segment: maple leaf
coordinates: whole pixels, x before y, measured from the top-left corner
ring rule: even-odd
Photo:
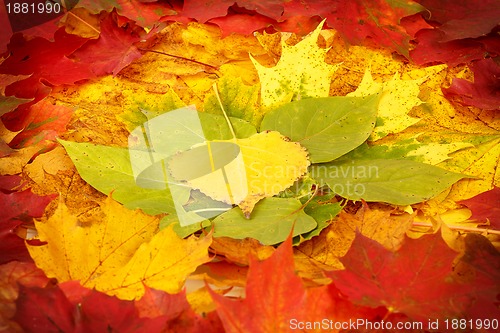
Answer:
[[[45,287],[50,281],[41,270],[36,267],[34,263],[13,261],[0,266],[0,326],[3,332],[21,332],[21,330],[11,319],[14,315],[16,311],[15,301],[18,296],[19,287],[20,285],[28,287]]]
[[[375,141],[391,133],[397,133],[420,121],[407,115],[412,108],[422,103],[418,96],[420,92],[419,86],[424,80],[420,79],[414,80],[401,80],[397,73],[391,80],[380,83],[374,81],[369,68],[365,72],[363,79],[356,90],[346,96],[368,96],[382,90],[382,92],[377,111],[377,124],[368,140]]]
[[[416,64],[421,65],[431,64],[436,62],[448,64],[450,66],[454,66],[476,60],[483,59],[485,54],[496,56],[500,55],[498,51],[500,48],[500,42],[496,35],[490,35],[473,39],[453,40],[446,42],[441,42],[444,36],[444,32],[434,29],[423,29],[415,34],[416,43],[416,47],[410,51],[410,57]]]
[[[71,281],[69,286],[64,284],[42,288],[38,287],[20,287],[16,313],[13,319],[27,331],[40,331],[48,332],[60,330],[66,332],[99,332],[109,330],[124,332],[135,332],[143,330],[157,332],[162,331],[165,325],[165,317],[147,318],[139,317],[138,311],[133,302],[123,300],[92,290],[85,289]]]
[[[277,132],[269,131],[256,134],[247,138],[222,141],[215,140],[207,143],[203,146],[174,155],[168,163],[168,167],[173,179],[187,184],[192,188],[199,190],[213,199],[230,204],[237,204],[248,219],[256,203],[263,198],[270,197],[289,187],[306,172],[309,163],[306,152],[299,144],[289,141]],[[192,165],[194,160],[198,161],[196,165]]]
[[[479,3],[472,1],[462,1],[458,2],[450,0],[441,1],[431,0],[418,0],[419,3],[426,8],[428,12],[427,16],[429,21],[437,22],[441,24],[438,29],[444,33],[441,42],[445,42],[453,40],[479,37],[490,33],[494,28],[498,26],[498,16],[500,13],[500,7],[497,1],[493,0],[486,0]]]
[[[45,97],[50,90],[44,82],[46,82],[50,85],[73,84],[77,81],[93,77],[93,75],[89,69],[88,64],[75,62],[66,57],[87,42],[87,39],[65,33],[64,28],[61,28],[54,33],[54,42],[51,42],[46,39],[40,37],[36,37],[28,40],[18,33],[13,36],[9,45],[10,56],[0,64],[0,73],[15,75],[31,75],[30,77],[13,83],[8,86],[4,92],[8,95],[15,95],[22,98],[35,98],[34,103]]]
[[[500,210],[499,206],[500,200],[500,187],[495,187],[490,190],[477,195],[469,199],[457,202],[468,207],[472,212],[472,219],[479,220],[489,220],[491,226],[496,229],[500,231]]]
[[[0,265],[13,260],[30,261],[31,259],[22,238],[16,234],[16,230],[24,223],[31,223],[33,217],[37,218],[42,216],[46,206],[58,195],[39,196],[33,193],[30,188],[23,191],[8,193],[0,192],[0,211],[2,211],[2,217],[0,217]]]
[[[500,96],[499,92],[500,88],[500,66],[494,61],[496,60],[489,58],[491,59],[484,59],[474,62],[469,66],[474,73],[474,82],[470,82],[464,79],[454,78],[450,87],[443,89],[443,93],[448,99],[452,100],[456,98],[461,104],[473,106],[487,110],[500,110]]]
[[[65,131],[68,124],[73,114],[73,110],[63,105],[54,105],[44,99],[30,106],[24,114],[24,117],[14,118],[10,121],[5,122],[12,128],[22,128],[23,130],[15,136],[8,145],[14,148],[21,148],[36,144],[45,140],[55,140],[57,135]]]
[[[406,1],[402,0],[392,1],[379,0],[375,1],[355,0],[356,1],[343,0],[339,0],[337,6],[336,17],[331,20],[330,24],[342,34],[350,43],[357,44],[362,44],[367,37],[372,38],[375,43],[395,51],[409,58],[409,44],[410,38],[405,29],[400,24],[401,19],[406,16],[410,16],[426,9],[414,1]]]
[[[7,97],[3,94],[5,94],[5,87],[17,81],[25,79],[29,77],[29,75],[10,75],[0,74],[0,117],[6,113],[10,112],[20,105],[31,101],[33,99],[28,99],[18,98],[11,96]]]
[[[201,22],[204,23],[213,18],[224,16],[226,15],[229,8],[231,6],[235,3],[240,7],[257,12],[272,19],[277,20],[279,19],[283,11],[282,0],[268,0],[264,1],[246,0],[240,0],[236,1],[232,0],[225,0],[214,2],[212,1],[202,2],[194,0],[188,0],[184,2],[182,15],[196,19]]]
[[[111,1],[107,0],[79,0],[75,7],[76,8],[84,8],[95,14],[99,14],[102,10],[110,12],[115,8],[118,14],[135,21],[139,25],[146,28],[152,28],[158,22],[161,17],[169,15],[175,15],[177,12],[171,8],[169,8],[160,2],[152,1],[128,0],[115,0]]]
[[[324,20],[311,34],[295,45],[288,45],[283,38],[281,44],[282,50],[281,57],[276,66],[269,68],[260,65],[251,55],[251,59],[259,75],[261,86],[261,103],[264,108],[276,107],[291,101],[293,99],[300,99],[310,97],[325,97],[329,95],[330,83],[332,74],[338,69],[338,65],[332,65],[325,62],[325,56],[328,50],[318,47],[317,40],[323,26]]]
[[[101,21],[99,38],[88,42],[72,54],[72,58],[77,59],[81,62],[90,64],[90,70],[97,76],[112,73],[114,76],[133,61],[139,58],[142,54],[134,44],[142,39],[134,30],[134,24],[130,21],[125,23],[121,26],[113,19],[113,15],[108,15],[105,19]]]
[[[206,253],[212,238],[208,237],[198,240],[192,238],[182,241],[169,227],[157,233],[158,219],[144,214],[138,211],[132,212],[108,198],[102,207],[105,218],[102,222],[94,221],[90,225],[78,226],[76,217],[70,214],[64,204],[60,204],[53,216],[46,222],[34,222],[39,234],[38,239],[47,244],[39,246],[27,246],[30,254],[39,267],[43,269],[49,277],[56,277],[59,281],[80,280],[83,286],[96,289],[124,299],[139,299],[144,293],[144,285],[171,292],[179,291],[186,277],[200,264],[209,260]]]
[[[415,240],[406,239],[402,247],[396,252],[392,252],[385,249],[377,242],[362,235],[358,234],[348,252],[341,260],[346,269],[342,271],[336,271],[326,274],[331,277],[339,290],[355,303],[374,307],[379,306],[385,306],[392,312],[401,312],[416,320],[426,321],[430,318],[447,318],[461,316],[470,306],[471,300],[467,298],[465,288],[475,288],[471,285],[465,286],[451,279],[453,263],[458,254],[449,248],[438,233],[433,235],[427,235]]]
[[[295,319],[299,320],[304,318],[306,308],[307,296],[306,291],[300,279],[294,272],[291,242],[290,236],[276,251],[269,259],[260,262],[254,259],[250,261],[250,266],[247,278],[246,293],[246,299],[233,301],[210,290],[215,303],[226,332],[284,332],[289,330],[290,320]],[[279,274],[274,273],[279,270]]]

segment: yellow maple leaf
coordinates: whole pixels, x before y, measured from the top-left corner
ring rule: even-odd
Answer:
[[[381,83],[374,81],[368,67],[361,82],[356,91],[348,94],[348,96],[367,96],[382,90],[383,92],[379,103],[377,124],[369,140],[374,141],[384,137],[390,133],[397,133],[418,122],[420,119],[410,117],[407,113],[414,107],[422,103],[418,96],[420,92],[419,86],[425,79],[411,80],[401,80],[399,74],[395,74],[391,80]]]
[[[85,287],[92,288],[123,299],[139,299],[144,293],[144,285],[172,293],[180,291],[187,275],[193,272],[197,266],[210,260],[207,254],[207,250],[211,242],[210,236],[201,239],[191,238],[184,240],[179,238],[170,227],[158,232],[158,218],[149,216],[139,211],[130,211],[109,198],[102,204],[103,220],[80,224],[78,218],[70,213],[65,205],[61,203],[52,217],[45,222],[35,222],[38,233],[38,239],[46,244],[39,246],[28,245],[28,249],[37,266],[44,270],[48,277],[55,278],[60,282],[72,280],[78,280]]]
[[[192,188],[196,189],[215,200],[238,205],[248,219],[256,203],[263,198],[274,196],[289,187],[298,179],[305,174],[310,163],[305,149],[297,143],[290,141],[285,137],[274,130],[255,134],[249,138],[228,140],[214,140],[197,149],[175,155],[169,162],[169,168],[172,178],[185,183]]]
[[[325,57],[328,49],[320,48],[317,44],[318,37],[321,31],[324,20],[311,34],[295,45],[288,45],[283,38],[281,42],[282,50],[281,57],[276,66],[269,68],[265,67],[260,64],[251,56],[250,57],[257,70],[261,84],[261,103],[264,108],[268,108],[281,105],[288,102],[292,99],[299,99],[307,97],[327,97],[329,93],[331,78],[332,74],[337,70],[339,65],[332,65],[325,62]]]

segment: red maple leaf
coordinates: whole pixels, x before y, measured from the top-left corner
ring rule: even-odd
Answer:
[[[485,54],[489,54],[495,56],[500,54],[500,39],[494,35],[490,35],[473,39],[462,39],[442,42],[445,33],[437,29],[423,29],[416,33],[415,38],[417,44],[415,49],[410,51],[410,56],[413,61],[420,65],[431,64],[436,62],[445,63],[451,66],[455,66],[459,64],[465,63],[484,58]]]
[[[469,67],[474,72],[474,83],[464,79],[454,78],[450,87],[442,90],[445,96],[451,100],[455,100],[464,105],[474,106],[482,109],[491,110],[500,110],[500,66],[492,59],[484,59],[472,63]],[[497,208],[500,201],[497,193]]]
[[[44,98],[50,91],[50,85],[73,84],[78,81],[93,77],[93,73],[88,69],[88,64],[78,63],[71,60],[67,57],[86,42],[87,39],[66,33],[64,28],[60,28],[54,35],[55,42],[39,37],[31,39],[27,39],[20,34],[15,34],[12,38],[8,46],[10,54],[8,58],[0,64],[0,73],[15,75],[31,75],[30,77],[13,83],[6,87],[5,94],[8,96],[14,95],[22,98],[36,98],[33,102],[25,104],[19,108],[24,108]]]
[[[345,270],[328,273],[339,290],[355,303],[373,307],[385,306],[393,312],[403,313],[414,320],[426,322],[428,319],[461,317],[472,304],[467,292],[474,287],[470,284],[464,285],[454,281],[451,277],[453,265],[457,253],[450,249],[442,239],[440,234],[427,235],[415,240],[408,238],[398,252],[391,252],[375,241],[358,233],[352,245],[347,253],[341,260],[345,267]]]
[[[453,40],[478,37],[483,36],[491,32],[499,24],[500,10],[500,2],[496,0],[486,0],[478,1],[470,0],[466,1],[446,0],[416,0],[428,10],[428,21],[436,22],[440,25],[438,29],[444,33],[441,39],[441,43]]]
[[[283,12],[283,0],[268,0],[264,1],[252,0],[237,0],[239,1],[232,0],[210,1],[186,0],[184,3],[183,9],[181,14],[184,16],[196,19],[200,22],[204,23],[213,18],[222,17],[227,15],[229,7],[236,3],[238,7],[255,12],[268,17],[274,20],[279,20]]]
[[[118,14],[136,22],[136,24],[142,27],[151,28],[158,23],[161,17],[176,14],[175,6],[172,6],[171,1],[163,1],[119,0],[81,0],[76,4],[75,8],[84,8],[94,14],[98,14],[102,11],[111,12],[115,7]]]
[[[279,332],[286,331],[289,327],[291,319],[303,320],[306,310],[307,294],[300,278],[295,274],[292,253],[291,238],[287,239],[267,260],[260,262],[251,258],[246,287],[246,298],[234,301],[210,291],[216,304],[217,312],[223,323],[226,332]]]
[[[472,219],[477,220],[489,220],[491,226],[496,229],[500,230],[500,187],[494,187],[493,189],[482,193],[469,199],[457,202],[468,207],[472,212]]]
[[[386,47],[408,57],[410,37],[404,27],[399,23],[403,17],[409,16],[424,10],[421,6],[412,1],[394,1],[376,0],[372,1],[362,0],[338,0],[336,15],[333,17],[328,17],[328,23],[340,32],[350,43],[357,44],[362,44],[366,38],[371,38],[378,46]]]
[[[27,261],[31,260],[23,239],[16,234],[16,229],[20,227],[23,223],[31,223],[32,217],[40,217],[43,215],[45,208],[57,195],[39,196],[32,193],[30,189],[18,192],[6,193],[0,192],[0,210],[2,214],[0,218],[0,264],[14,260]]]
[[[15,130],[23,130],[13,138],[9,145],[11,148],[20,148],[35,144],[44,140],[54,140],[58,134],[65,131],[73,113],[73,110],[65,106],[57,105],[53,105],[46,100],[42,100],[34,104],[24,112],[24,117],[15,117],[16,112],[5,116],[3,120],[6,127]]]
[[[119,27],[112,15],[108,15],[101,23],[100,30],[100,35],[98,39],[89,41],[82,47],[72,54],[72,58],[84,63],[88,63],[92,72],[97,76],[111,73],[115,75],[125,67],[142,55],[134,43],[139,42],[141,38],[134,28],[135,26],[131,20]]]

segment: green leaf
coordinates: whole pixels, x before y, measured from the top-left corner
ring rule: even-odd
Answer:
[[[242,119],[247,121],[257,127],[259,125],[263,115],[258,105],[259,85],[249,86],[245,85],[240,77],[224,76],[218,82],[218,91],[225,111],[228,116]],[[204,112],[212,114],[223,115],[221,107],[214,92],[205,99],[204,108]]]
[[[175,213],[175,209],[170,191],[166,188],[161,190],[157,189],[148,189],[137,186],[131,165],[129,151],[127,148],[111,147],[96,145],[87,143],[79,143],[59,140],[66,150],[76,167],[81,177],[88,183],[99,191],[107,195],[112,194],[113,198],[130,209],[135,209],[140,208],[146,213],[153,215],[164,213]],[[180,194],[186,201],[189,197],[189,191]]]
[[[172,110],[178,109],[186,106],[186,105],[171,88],[168,92],[162,95],[154,94],[138,94],[124,101],[124,109],[123,113],[117,116],[118,120],[122,121],[130,132],[150,119]]]
[[[278,106],[296,99],[311,97],[325,97],[329,95],[329,92],[332,74],[338,69],[339,65],[332,65],[325,62],[325,57],[328,49],[320,48],[317,44],[318,38],[324,23],[324,20],[311,34],[295,45],[288,45],[283,38],[281,42],[282,50],[281,57],[276,66],[269,68],[262,66],[251,56],[249,56],[257,70],[261,84],[261,102],[263,107],[267,109]]]
[[[214,228],[214,237],[221,237],[225,236],[237,239],[242,239],[249,237],[259,240],[263,245],[270,245],[279,243],[285,240],[289,235],[293,227],[293,235],[296,236],[313,230],[317,225],[316,221],[302,210],[302,205],[299,200],[290,198],[286,199],[271,197],[263,200],[256,205],[252,213],[252,219],[246,219],[240,209],[236,207],[231,210],[220,215],[213,220]]]
[[[370,135],[375,125],[379,95],[375,94],[367,97],[333,97],[304,99],[284,105],[267,113],[262,122],[261,131],[268,130],[275,130],[288,137],[293,141],[298,142],[309,151],[311,163],[329,162],[347,153],[362,144]]]
[[[342,209],[340,202],[331,202],[335,197],[335,193],[331,193],[325,195],[314,197],[307,205],[304,209],[304,212],[308,215],[314,218],[317,223],[317,227],[311,231],[303,235],[302,236],[304,240],[308,240],[314,237],[319,235],[321,231],[329,225],[331,220],[337,215],[339,214]],[[307,202],[307,197],[302,200]]]
[[[375,202],[384,202],[397,205],[409,205],[427,200],[437,195],[459,180],[468,176],[455,173],[430,165],[408,160],[389,160],[385,159],[369,160],[360,160],[356,161],[343,159],[343,160],[320,165],[316,165],[311,168],[311,176],[322,184],[328,185],[332,191],[345,198],[352,200],[363,200]]]
[[[181,226],[178,219],[175,215],[171,214],[164,217],[160,220],[159,229],[162,230],[166,228],[171,225],[174,231],[180,238],[184,238],[206,227],[210,226],[210,220],[205,220],[198,223],[191,224],[186,226]]]

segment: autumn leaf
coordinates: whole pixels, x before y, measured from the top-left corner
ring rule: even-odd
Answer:
[[[16,232],[24,224],[31,224],[33,217],[38,218],[42,216],[46,207],[57,195],[39,196],[33,193],[30,189],[9,193],[0,192],[0,209],[2,212],[2,216],[0,219],[0,265],[13,260],[24,261],[32,261],[24,243],[24,239],[19,236]]]
[[[362,235],[358,234],[348,252],[341,260],[346,269],[342,271],[335,271],[327,274],[333,279],[337,288],[351,300],[356,303],[374,307],[384,305],[391,311],[404,313],[414,320],[426,321],[430,318],[449,318],[461,315],[472,304],[464,288],[474,288],[471,284],[467,287],[455,281],[450,281],[454,259],[457,257],[457,253],[450,249],[442,239],[438,232],[437,234],[424,236],[416,240],[406,239],[400,250],[396,252],[392,252],[385,249],[377,242]]]
[[[229,237],[237,239],[241,239],[249,237],[259,240],[264,245],[270,245],[279,243],[285,240],[289,233],[293,231],[294,236],[308,232],[314,229],[317,225],[316,221],[310,216],[305,213],[302,208],[302,204],[296,199],[266,198],[256,205],[250,219],[247,219],[239,209],[233,209],[220,215],[213,220],[214,228],[214,237]]]
[[[172,15],[176,14],[176,11],[155,1],[125,0],[116,0],[112,1],[104,0],[81,0],[76,4],[75,8],[84,8],[95,14],[99,14],[102,10],[110,12],[115,8],[119,15],[124,16],[137,22],[138,25],[148,28],[152,28],[159,20],[163,16]]]
[[[83,286],[96,289],[124,299],[139,299],[144,293],[144,285],[171,292],[176,292],[180,290],[186,276],[200,264],[208,260],[206,252],[211,240],[209,236],[199,240],[192,239],[181,240],[169,227],[157,233],[158,219],[144,214],[138,211],[132,212],[108,198],[102,206],[104,221],[94,221],[89,225],[77,226],[78,219],[69,213],[64,204],[60,204],[54,215],[45,222],[35,222],[39,235],[38,239],[47,244],[39,246],[27,246],[36,264],[43,269],[49,277],[56,277],[59,281],[80,280]],[[122,223],[127,220],[131,223]]]
[[[4,332],[10,331],[11,332],[22,332],[21,328],[11,321],[11,319],[16,312],[16,300],[18,296],[19,286],[34,287],[45,287],[50,281],[41,270],[36,267],[34,263],[13,261],[0,266],[0,326]]]
[[[170,172],[175,180],[184,182],[194,189],[198,189],[213,199],[230,204],[237,204],[242,210],[245,216],[249,218],[255,204],[262,199],[277,194],[291,185],[296,180],[304,174],[309,163],[306,152],[296,143],[287,141],[285,137],[276,132],[263,132],[244,139],[237,139],[233,141],[215,141],[209,142],[203,147],[175,155],[168,163]],[[198,160],[198,165],[193,165],[193,160]],[[211,156],[210,151],[219,152]]]
[[[368,38],[372,38],[377,44],[395,51],[404,56],[409,57],[408,51],[410,38],[404,28],[400,24],[402,18],[419,12],[425,10],[419,3],[412,1],[385,1],[383,0],[371,1],[358,0],[354,1],[344,1],[340,0],[337,5],[336,17],[331,22],[334,28],[338,30],[350,43],[357,44],[361,44]]]
[[[290,236],[269,259],[261,262],[254,260],[250,261],[250,268],[248,273],[245,299],[233,301],[217,294],[212,291],[211,293],[217,307],[217,311],[222,321],[226,332],[284,332],[289,330],[289,323],[291,319],[300,320],[304,315],[307,295],[299,277],[294,274]],[[279,274],[272,273],[279,269]]]
[[[324,61],[327,50],[318,47],[317,42],[320,33],[324,22],[322,22],[311,34],[295,45],[288,45],[284,39],[281,43],[282,50],[281,57],[276,66],[269,68],[265,67],[260,64],[252,56],[251,59],[258,71],[261,85],[261,103],[264,108],[276,107],[293,100],[310,97],[325,97],[329,95],[330,80],[333,73],[337,70],[338,66],[329,64]],[[290,68],[296,69],[290,72]]]
[[[127,22],[120,27],[112,15],[109,15],[100,22],[100,33],[98,39],[89,41],[83,46],[77,50],[72,54],[72,58],[77,59],[82,62],[91,64],[90,69],[96,76],[112,73],[114,75],[118,74],[121,70],[133,61],[139,58],[142,54],[134,44],[142,40],[138,33],[134,31],[134,26],[133,22]]]
[[[13,111],[16,107],[20,105],[31,101],[32,99],[17,98],[13,96],[5,96],[5,87],[17,81],[25,79],[29,77],[29,75],[12,75],[0,74],[0,117],[6,113]]]
[[[375,94],[365,97],[331,97],[304,99],[283,105],[267,113],[264,118],[261,125],[261,131],[268,130],[277,131],[294,141],[299,143],[307,149],[312,163],[329,162],[349,152],[364,142],[369,136],[375,124],[379,96]]]
[[[472,219],[477,220],[488,220],[491,226],[496,229],[500,231],[500,210],[499,206],[500,200],[500,188],[496,187],[488,191],[484,192],[469,199],[465,200],[459,201],[460,204],[464,205],[469,208],[472,212]]]
[[[397,133],[420,121],[407,115],[410,110],[415,106],[423,103],[418,97],[420,91],[419,87],[423,80],[401,80],[397,73],[390,81],[379,83],[373,80],[369,67],[365,72],[363,79],[357,89],[347,96],[367,96],[382,91],[381,97],[377,109],[377,123],[369,139],[375,141],[391,133]]]
[[[494,61],[496,60],[490,58],[477,61],[472,63],[470,67],[474,74],[474,83],[458,78],[454,78],[450,87],[443,89],[444,95],[449,99],[454,100],[458,100],[461,104],[474,106],[487,110],[500,110],[500,97],[498,94],[498,88],[500,87],[500,83],[498,78],[500,74],[500,66]]]

